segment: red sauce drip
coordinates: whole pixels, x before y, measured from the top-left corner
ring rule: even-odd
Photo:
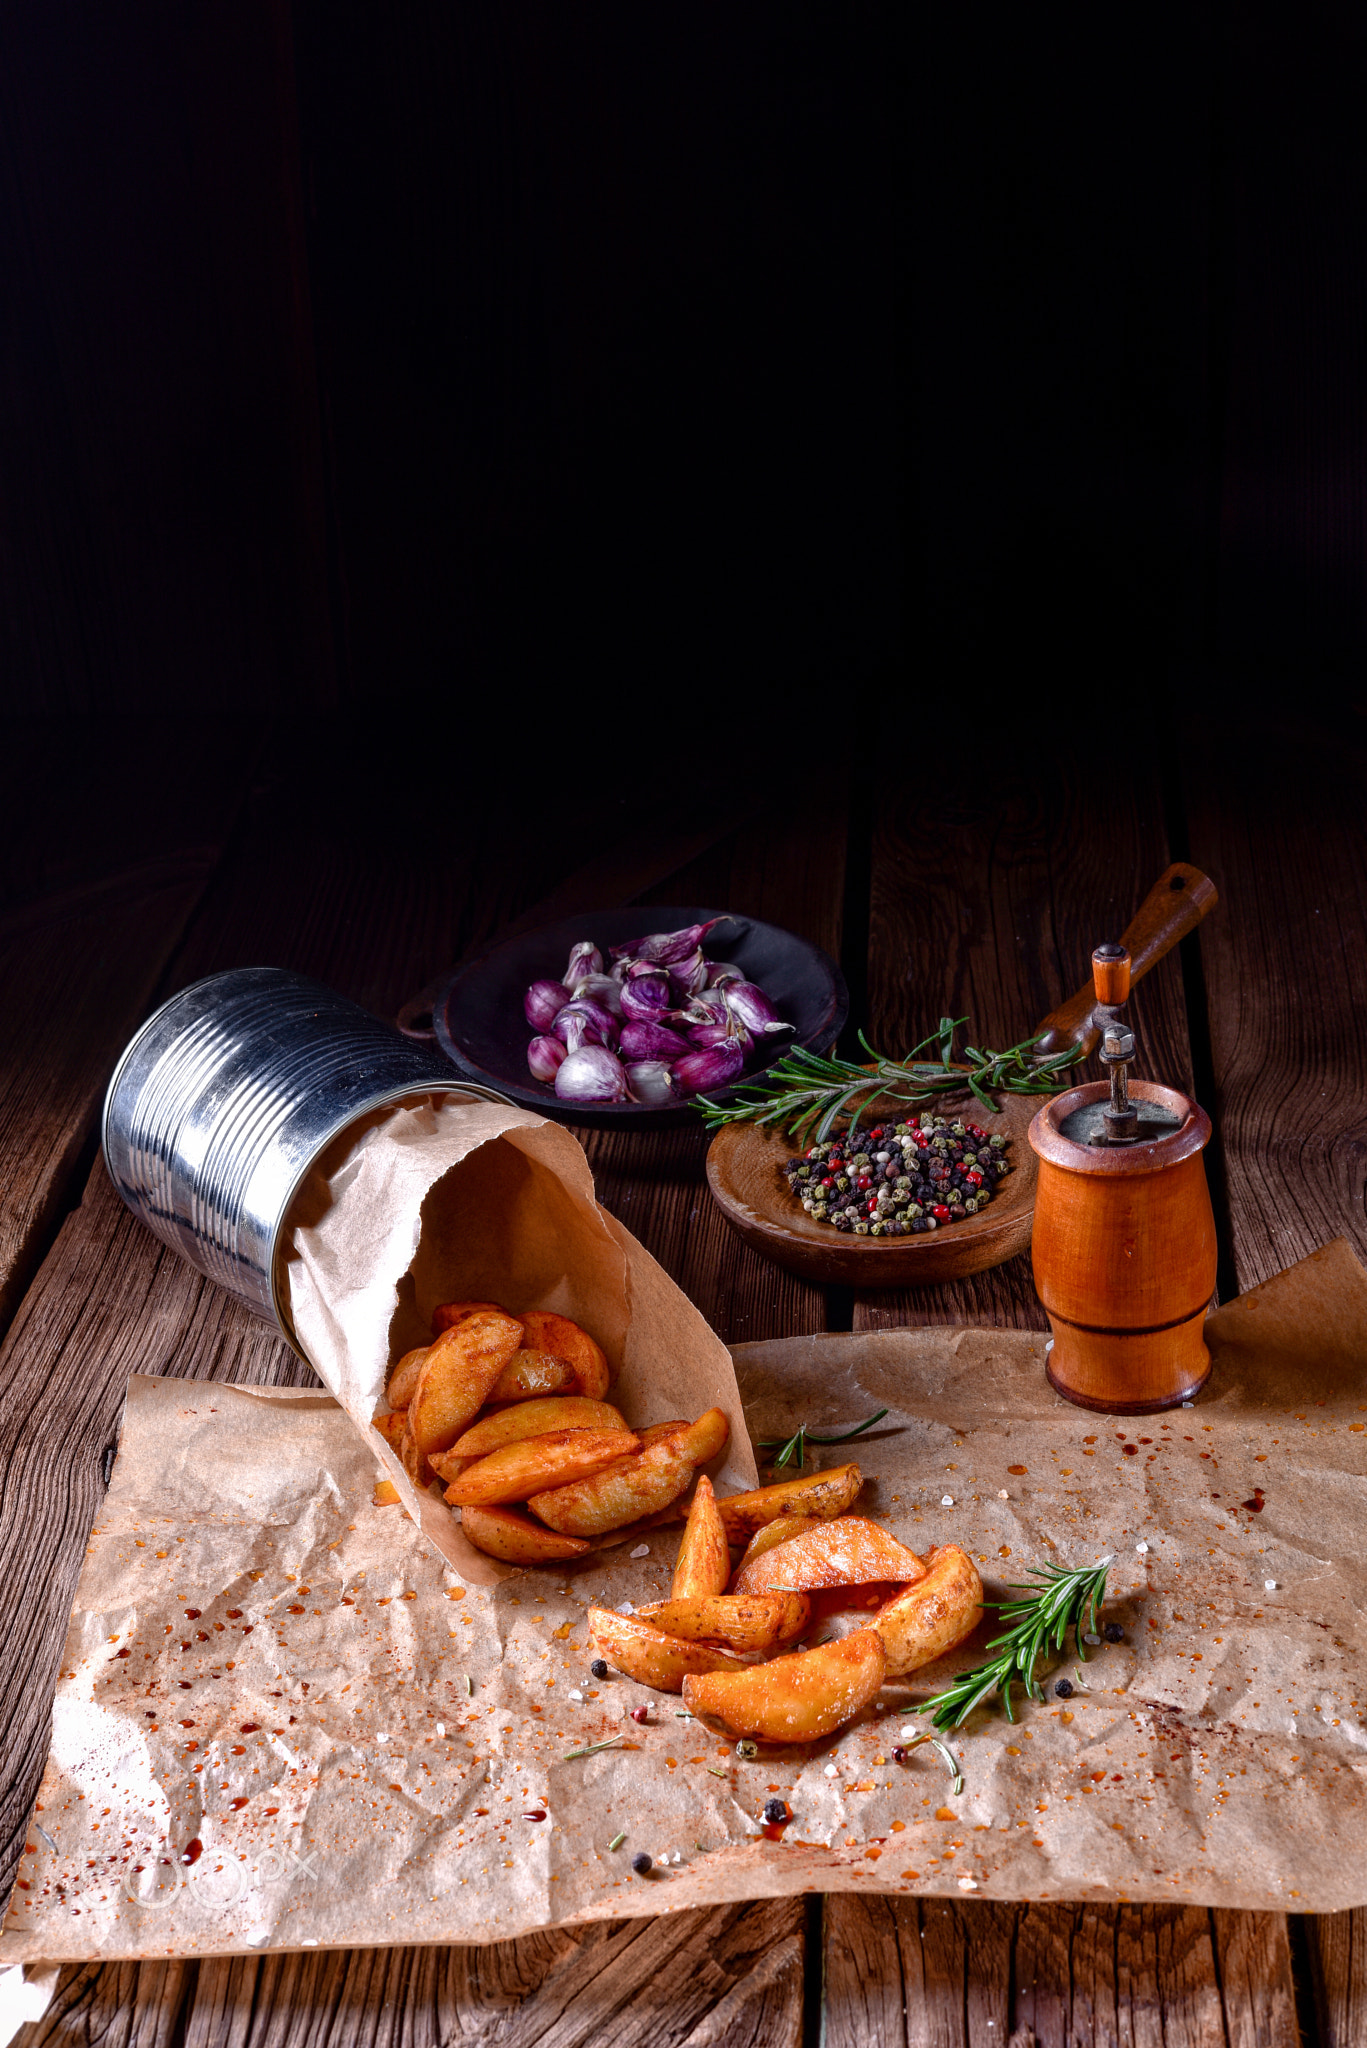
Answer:
[[[239,1811],[246,1807],[249,1803],[247,1797],[239,1797],[232,1800],[230,1804],[233,1811]]]
[[[1134,1456],[1138,1456],[1138,1446],[1134,1444],[1126,1443],[1122,1446],[1123,1455]]]
[[[523,1811],[522,1818],[530,1822],[542,1822],[547,1818],[545,1809],[531,1809]]]
[[[203,1852],[203,1844],[199,1838],[192,1838],[188,1843],[181,1859],[182,1863],[192,1865],[198,1861]]]
[[[774,1842],[781,1842],[786,1828],[792,1823],[788,1820],[780,1822],[764,1823],[762,1832],[765,1839]]]
[[[1255,1487],[1253,1497],[1240,1504],[1251,1514],[1256,1514],[1261,1512],[1266,1504],[1262,1488]]]
[[[257,1731],[260,1725],[255,1723],[247,1723],[240,1726],[240,1733],[245,1734]]]

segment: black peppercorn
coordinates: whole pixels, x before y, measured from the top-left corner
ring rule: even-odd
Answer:
[[[766,1824],[772,1825],[784,1822],[788,1819],[788,1808],[786,1802],[779,1798],[770,1798],[766,1803],[763,1810],[763,1819]]]
[[[1109,1622],[1103,1625],[1102,1633],[1105,1640],[1110,1643],[1122,1643],[1125,1639],[1124,1629],[1116,1622]]]
[[[906,1747],[898,1745],[894,1747],[891,1753],[893,1762],[899,1764],[905,1762],[909,1753]]]
[[[641,1876],[648,1875],[653,1866],[652,1859],[649,1854],[641,1852],[633,1856],[631,1863],[631,1868],[634,1873]]]
[[[1065,1678],[1061,1678],[1055,1683],[1054,1690],[1056,1697],[1067,1699],[1072,1697],[1074,1692],[1073,1684]]]
[[[590,1665],[590,1674],[596,1679],[605,1679],[608,1675],[608,1667],[606,1661],[601,1658],[595,1658]]]

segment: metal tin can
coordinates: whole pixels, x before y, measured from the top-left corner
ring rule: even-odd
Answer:
[[[253,968],[222,971],[177,993],[146,1021],[122,1053],[108,1087],[102,1121],[103,1151],[114,1187],[130,1208],[161,1240],[278,1328],[302,1356],[278,1287],[277,1252],[293,1197],[324,1149],[358,1118],[387,1105],[440,1093],[462,1100],[506,1101],[495,1091],[457,1078],[443,1058],[325,986],[283,969]]]

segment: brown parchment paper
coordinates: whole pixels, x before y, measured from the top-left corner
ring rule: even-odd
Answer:
[[[397,1457],[373,1430],[390,1364],[431,1337],[431,1311],[451,1299],[493,1299],[515,1311],[541,1307],[583,1323],[606,1351],[614,1378],[612,1398],[635,1427],[722,1407],[731,1422],[731,1441],[709,1472],[724,1491],[754,1485],[756,1472],[729,1354],[694,1306],[627,1230],[596,1203],[591,1172],[580,1144],[562,1127],[512,1106],[435,1097],[367,1119],[325,1154],[294,1205],[286,1271],[290,1318],[310,1361],[356,1425],[398,1490],[406,1511],[467,1584],[493,1585],[509,1571],[472,1547],[438,1492],[419,1495]]]
[[[905,1716],[978,1647],[887,1689],[875,1712],[827,1743],[743,1761],[664,1696],[589,1676],[583,1612],[590,1601],[640,1604],[666,1588],[678,1532],[656,1531],[644,1557],[606,1551],[573,1573],[527,1573],[467,1588],[399,1510],[370,1507],[375,1457],[340,1409],[324,1394],[135,1378],[113,1478],[78,1588],[54,1711],[53,1747],[0,1948],[0,1961],[490,1939],[569,1919],[639,1914],[818,1887],[1019,1899],[1165,1900],[1323,1912],[1367,1902],[1364,1596],[1367,1590],[1367,1276],[1340,1242],[1212,1317],[1213,1377],[1194,1407],[1140,1420],[1094,1416],[1061,1403],[1043,1379],[1043,1340],[1028,1333],[941,1329],[834,1335],[738,1347],[738,1374],[756,1435],[892,1411],[860,1448],[870,1507],[914,1547],[953,1538],[979,1557],[991,1591],[1050,1557],[1075,1564],[1115,1551],[1108,1608],[1127,1640],[1095,1649],[1070,1700],[1024,1705],[1017,1725],[981,1712],[953,1741],[967,1780],[961,1796],[928,1746],[898,1767],[889,1758]],[[764,1840],[757,1816],[775,1788],[795,1814],[782,1843]],[[565,1753],[621,1732],[632,1746],[568,1761]],[[627,1865],[640,1849],[668,1861],[644,1882]]]

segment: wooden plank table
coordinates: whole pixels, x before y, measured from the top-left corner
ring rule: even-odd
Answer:
[[[1364,1248],[1364,1150],[1351,1122],[1367,1051],[1367,881],[1354,746],[1326,754],[1288,729],[1234,772],[1210,734],[1187,746],[1182,775],[1146,766],[1105,782],[1056,747],[1002,746],[961,774],[914,756],[903,774],[826,783],[820,804],[795,802],[788,787],[691,792],[712,823],[677,842],[686,864],[666,874],[658,810],[602,806],[575,836],[585,899],[733,906],[800,930],[839,956],[875,1043],[896,1047],[944,1013],[971,1012],[980,1042],[1009,1043],[1079,982],[1093,942],[1115,932],[1168,859],[1188,856],[1215,876],[1223,900],[1198,937],[1143,984],[1137,1003],[1141,1067],[1198,1093],[1223,1140],[1213,1162],[1224,1290],[1253,1284],[1342,1231]],[[273,754],[219,763],[211,797],[113,863],[100,855],[100,793],[81,858],[10,877],[17,902],[0,925],[9,1065],[0,1078],[1,1541],[10,1564],[10,1626],[0,1644],[0,1691],[8,1734],[0,1799],[0,1877],[9,1889],[44,1759],[61,1637],[129,1370],[283,1384],[308,1376],[284,1344],[135,1225],[114,1196],[93,1146],[100,1094],[116,1049],[156,998],[215,968],[262,961],[308,970],[386,1015],[461,950],[576,885],[556,832],[513,831],[492,795],[449,809],[411,803],[411,763],[381,747],[362,761],[339,750],[302,793]],[[96,2039],[168,2048],[300,2043],[673,2043],[1008,2044],[1228,2042],[1230,2048],[1362,2040],[1367,2006],[1367,1913],[1317,1919],[1163,1906],[1032,1906],[838,1895],[599,1925],[492,1945],[65,1968],[46,2016],[23,2030],[23,2048]],[[808,1285],[764,1264],[727,1231],[702,1189],[703,1135],[583,1133],[601,1194],[732,1342],[827,1328],[989,1321],[1041,1328],[1026,1258],[956,1286],[862,1297]]]

